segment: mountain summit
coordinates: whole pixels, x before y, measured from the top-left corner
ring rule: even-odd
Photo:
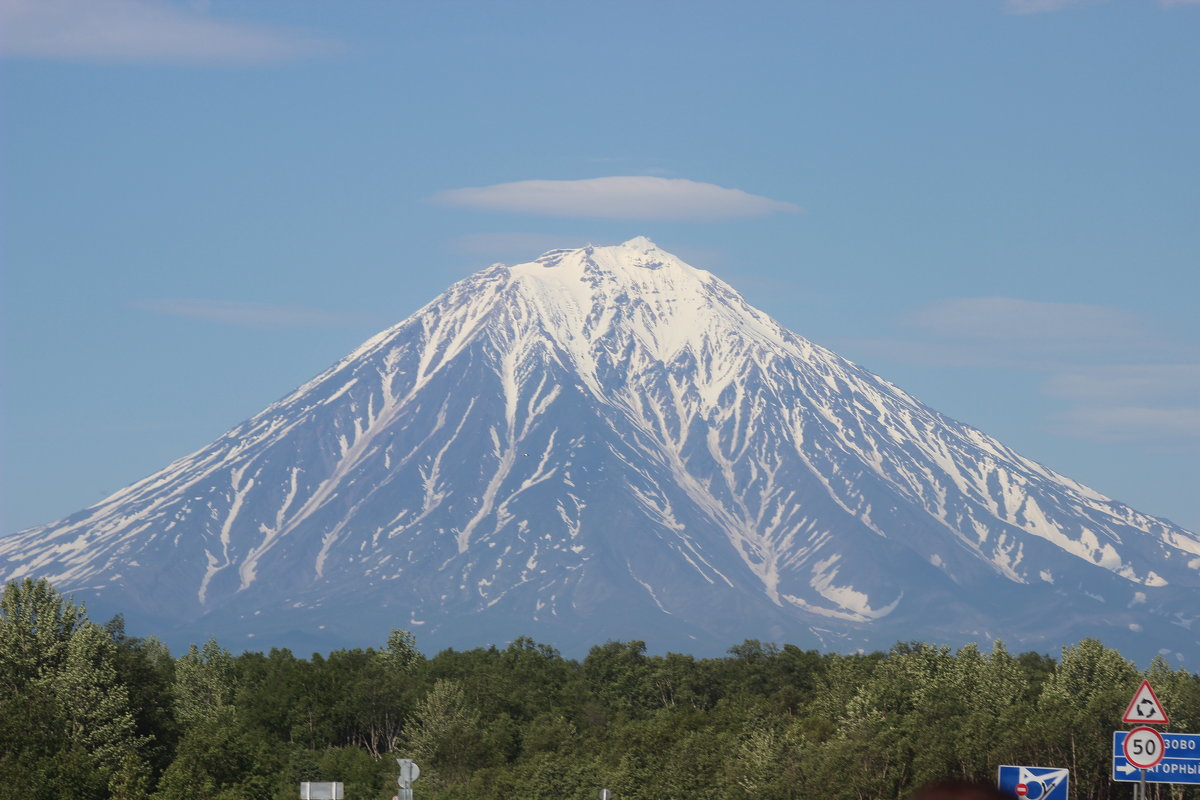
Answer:
[[[833,648],[884,647],[904,638],[957,644],[1003,637],[1011,646],[1045,649],[1092,635],[1141,659],[1163,650],[1195,663],[1200,650],[1200,537],[1162,519],[1146,516],[1023,457],[981,432],[940,415],[893,385],[778,325],[717,278],[638,238],[617,246],[550,251],[532,263],[491,266],[454,285],[407,320],[375,336],[330,369],[199,451],[67,519],[0,539],[0,580],[41,575],[99,609],[119,610],[153,630],[178,629],[177,640],[217,635],[232,646],[373,644],[394,627],[413,629],[426,649],[498,643],[526,634],[573,653],[608,639],[645,639],[654,648],[713,654],[747,637]]]

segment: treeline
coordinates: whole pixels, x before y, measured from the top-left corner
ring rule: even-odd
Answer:
[[[214,641],[174,657],[159,640],[127,637],[120,617],[99,626],[43,581],[8,583],[0,600],[0,797],[26,799],[295,800],[301,781],[342,780],[348,800],[391,797],[395,793],[396,757],[412,757],[423,770],[414,790],[418,800],[480,799],[591,800],[606,786],[617,800],[746,800],[903,798],[917,785],[949,777],[994,781],[998,764],[1070,767],[1073,798],[1130,797],[1130,785],[1110,782],[1111,736],[1141,679],[1148,676],[1172,719],[1172,730],[1200,731],[1200,678],[1157,659],[1146,673],[1095,639],[1065,649],[1058,660],[1030,653],[900,643],[887,653],[840,655],[747,640],[720,658],[648,655],[642,641],[597,644],[580,663],[527,638],[501,649],[449,650],[427,659],[405,631],[394,631],[384,647],[299,658],[287,650],[233,655]],[[1195,789],[1160,787],[1159,798],[1200,798]]]

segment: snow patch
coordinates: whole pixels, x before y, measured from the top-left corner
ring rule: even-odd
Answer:
[[[872,620],[884,617],[895,609],[903,596],[902,592],[896,599],[881,608],[872,608],[869,595],[848,585],[839,586],[834,583],[839,571],[837,563],[843,557],[839,554],[835,554],[815,564],[812,569],[813,577],[810,584],[819,594],[834,603],[847,612],[864,620]]]

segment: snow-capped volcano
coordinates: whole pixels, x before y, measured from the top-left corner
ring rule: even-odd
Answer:
[[[66,520],[0,539],[0,580],[36,574],[90,602],[197,637],[215,633],[230,645],[269,646],[298,631],[332,643],[377,644],[395,627],[413,629],[425,647],[471,646],[529,635],[572,652],[610,638],[646,640],[652,647],[715,653],[747,637],[833,647],[886,646],[901,638],[955,643],[1003,638],[1012,646],[1046,648],[1093,635],[1140,658],[1164,650],[1200,660],[1200,537],[1166,521],[1139,513],[1023,457],[983,433],[934,412],[888,382],[785,329],[715,277],[638,238],[617,246],[553,251],[528,264],[492,266],[454,285],[410,318],[374,337],[324,373],[192,455]]]

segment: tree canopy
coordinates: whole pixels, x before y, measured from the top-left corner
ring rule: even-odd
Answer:
[[[949,778],[993,782],[1000,763],[1070,767],[1074,798],[1101,800],[1128,795],[1129,789],[1110,781],[1111,735],[1140,680],[1150,678],[1178,731],[1200,725],[1200,678],[1159,658],[1144,671],[1095,639],[1079,642],[1058,654],[1010,653],[997,641],[988,649],[902,642],[885,653],[837,654],[751,640],[733,645],[722,659],[675,653],[654,656],[643,641],[597,643],[583,660],[566,659],[551,646],[522,637],[505,646],[423,655],[412,632],[395,629],[378,648],[343,650],[301,658],[284,649],[234,655],[213,639],[174,658],[158,639],[128,637],[119,616],[102,626],[44,581],[9,582],[0,598],[0,798],[294,799],[301,781],[343,781],[347,798],[389,798],[395,793],[396,757],[414,758],[423,770],[414,792],[422,800],[532,798],[594,800],[599,788],[609,788],[615,800],[751,799],[762,800],[904,798],[921,784]],[[1200,798],[1195,789],[1158,788],[1159,797]]]

